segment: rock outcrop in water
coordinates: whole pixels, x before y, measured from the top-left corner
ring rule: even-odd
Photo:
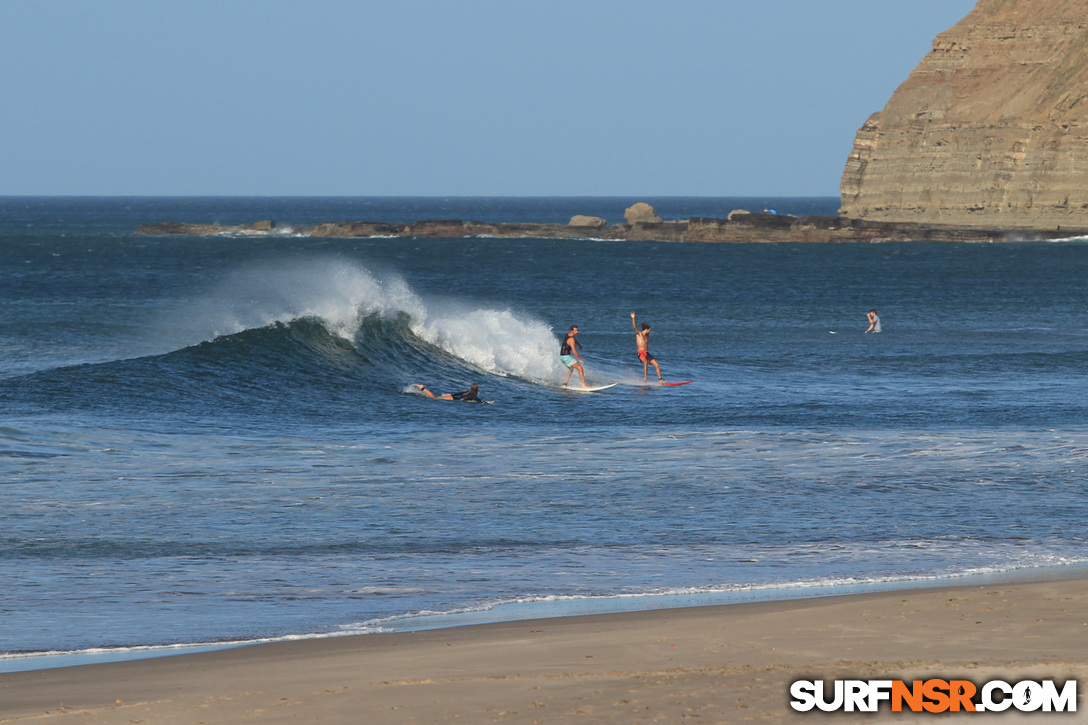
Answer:
[[[628,224],[649,223],[659,223],[663,221],[657,214],[655,209],[647,203],[643,202],[638,202],[625,210],[625,220]]]
[[[571,219],[567,226],[578,227],[584,227],[601,228],[607,225],[607,221],[601,217],[582,215],[574,215]]]
[[[842,214],[851,218],[932,225],[1050,230],[1088,227],[1088,62],[1088,4],[1082,0],[979,0],[973,11],[951,29],[937,36],[931,51],[892,96],[882,111],[871,116],[858,132],[841,182]]]
[[[902,241],[998,241],[1027,238],[1022,232],[1012,236],[998,229],[973,228],[969,229],[942,226],[858,220],[833,216],[800,217],[766,212],[748,213],[737,210],[724,219],[694,217],[684,220],[613,224],[503,223],[451,220],[437,220],[402,223],[359,221],[330,222],[308,227],[280,227],[266,223],[224,226],[164,222],[142,226],[134,233],[146,235],[223,235],[270,236],[285,234],[332,238],[367,237],[422,237],[455,238],[478,237],[558,239],[591,239],[681,242],[841,242]],[[1038,237],[1068,236],[1069,231],[1038,233]]]

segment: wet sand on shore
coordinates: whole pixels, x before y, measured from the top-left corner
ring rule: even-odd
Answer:
[[[421,723],[668,723],[801,722],[830,716],[792,711],[788,686],[796,679],[968,679],[974,682],[1082,678],[1088,675],[1088,578],[1064,580],[911,590],[809,599],[533,620],[426,631],[301,640],[136,661],[0,674],[0,722],[147,723],[366,723],[370,725]],[[973,722],[1079,722],[1083,714],[959,713]],[[831,718],[897,723],[932,722],[933,714],[892,713],[886,707],[879,713],[834,714]]]

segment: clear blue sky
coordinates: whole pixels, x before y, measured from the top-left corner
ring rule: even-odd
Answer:
[[[759,195],[834,196],[855,131],[889,96],[930,49],[932,38],[970,12],[975,0],[548,0],[293,0],[94,0],[3,0],[0,9],[0,195]]]

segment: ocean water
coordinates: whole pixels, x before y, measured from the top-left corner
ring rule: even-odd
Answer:
[[[5,199],[0,210],[0,654],[113,650],[439,626],[479,616],[498,618],[569,613],[582,605],[636,608],[744,592],[833,592],[866,585],[924,583],[988,572],[1001,578],[1088,562],[1086,472],[1088,453],[1088,240],[978,244],[701,244],[529,239],[309,239],[292,231],[296,226],[337,219],[400,220],[566,221],[577,212],[619,221],[632,199]],[[736,208],[834,214],[836,199],[648,199],[663,217],[724,216]],[[132,234],[139,224],[160,221],[250,222],[266,217],[282,225],[277,236],[145,237]],[[563,391],[558,339],[571,324],[579,324],[589,382],[620,384],[594,395]],[[674,389],[643,385],[629,314],[653,325],[650,347],[668,380],[696,380]],[[489,405],[429,401],[411,387],[422,382],[438,393],[463,390],[477,382]],[[866,336],[866,311],[876,307],[885,332]]]

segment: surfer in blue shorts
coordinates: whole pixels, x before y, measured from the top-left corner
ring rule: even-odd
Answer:
[[[569,332],[565,336],[560,348],[560,361],[569,369],[563,385],[567,385],[574,370],[578,370],[583,388],[587,386],[584,374],[584,362],[579,355],[578,350],[581,346],[576,337],[580,331],[577,325],[572,325]]]
[[[454,401],[475,402],[482,402],[478,396],[479,387],[477,383],[473,383],[468,391],[453,393],[449,393],[437,396],[425,386],[421,384],[414,385],[428,397],[433,399]]]

